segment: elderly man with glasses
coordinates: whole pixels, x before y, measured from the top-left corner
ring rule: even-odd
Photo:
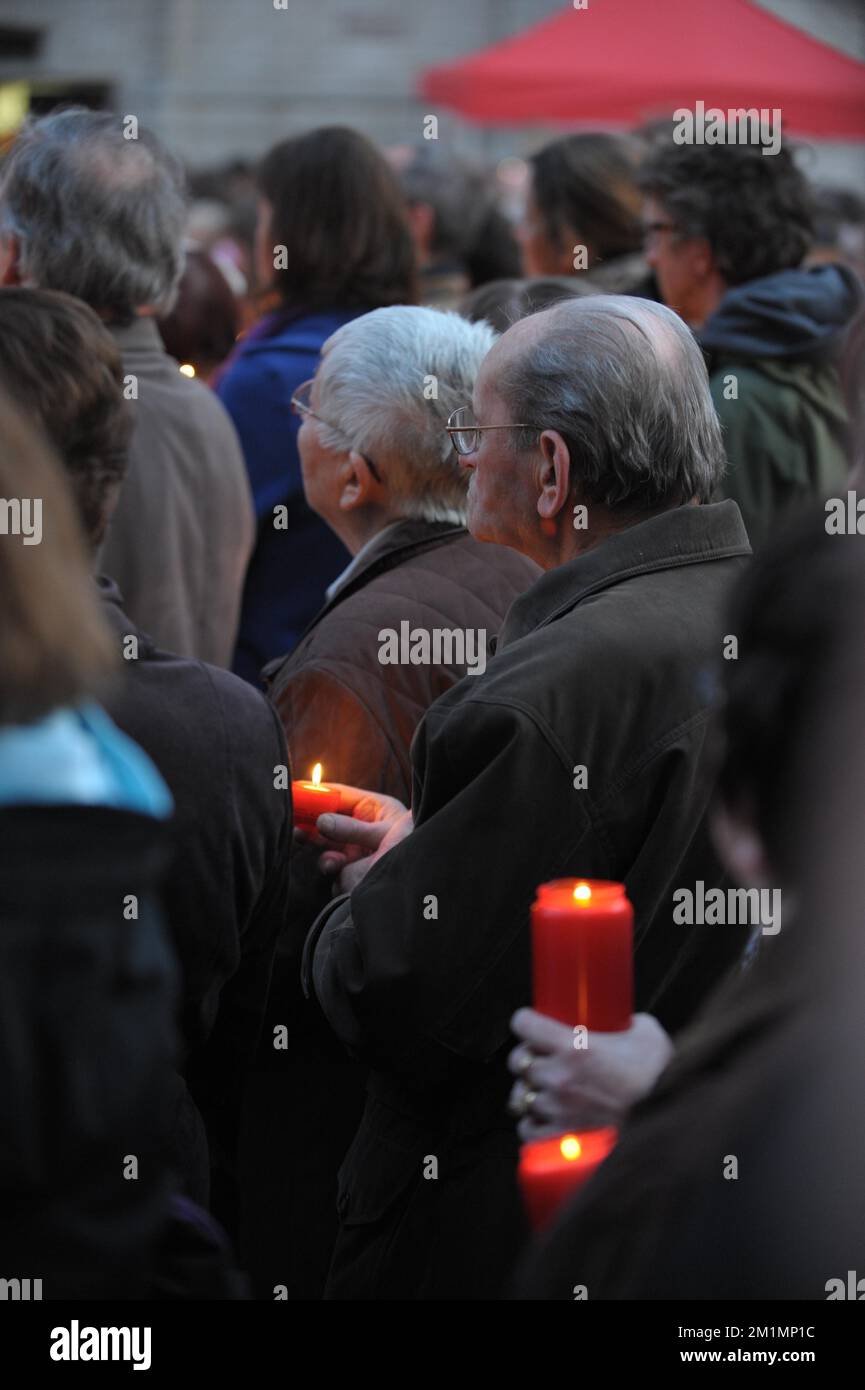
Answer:
[[[324,815],[317,821],[347,893],[323,911],[306,942],[303,976],[339,1038],[372,1066],[366,1110],[339,1177],[340,1230],[327,1289],[331,1298],[490,1298],[501,1294],[526,1232],[515,1182],[517,1138],[507,1113],[510,1016],[531,998],[529,908],[538,883],[567,876],[624,881],[635,909],[635,1000],[675,1033],[743,950],[748,926],[677,926],[672,895],[678,886],[718,884],[722,875],[705,830],[711,766],[712,664],[722,656],[726,592],[751,553],[737,505],[708,503],[725,462],[701,351],[681,319],[664,306],[635,298],[594,296],[566,302],[516,323],[491,349],[476,379],[470,411],[452,419],[450,433],[469,473],[468,525],[475,539],[513,546],[536,561],[545,573],[511,606],[485,674],[462,682],[429,709],[414,741],[412,811],[367,795],[350,816]]]
[[[351,563],[328,589],[326,602],[290,655],[265,667],[265,682],[284,727],[295,778],[308,778],[315,763],[323,764],[325,779],[357,784],[403,802],[411,798],[410,744],[417,724],[428,707],[467,673],[466,651],[486,662],[486,649],[510,605],[539,576],[535,563],[511,549],[477,542],[465,530],[467,479],[445,430],[449,414],[473,389],[476,372],[496,337],[489,326],[429,308],[397,306],[377,309],[345,324],[326,341],[316,378],[295,390],[292,405],[301,420],[298,442],[306,500],[351,552]],[[258,1085],[258,1156],[250,1219],[255,1228],[252,1264],[260,1288],[287,1285],[290,1297],[320,1297],[336,1232],[335,1200],[336,1170],[351,1140],[362,1107],[364,1072],[350,1068],[314,1008],[305,1006],[299,988],[300,951],[305,933],[330,897],[330,884],[317,870],[317,852],[299,846],[293,858],[288,931],[279,945],[271,997],[272,1027],[264,1029],[270,1074]],[[408,663],[389,661],[380,633],[412,634]],[[274,1050],[273,1027],[290,1027],[290,1045]],[[298,1055],[303,1052],[303,1096],[298,1093]],[[430,639],[445,633],[440,654]]]

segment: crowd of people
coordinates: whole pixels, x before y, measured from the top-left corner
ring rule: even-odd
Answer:
[[[865,292],[856,256],[820,243],[817,197],[791,148],[677,144],[663,121],[631,135],[564,135],[530,157],[520,221],[496,203],[489,179],[418,150],[382,151],[353,129],[327,127],[279,141],[252,173],[239,167],[235,219],[203,179],[190,205],[187,174],[156,137],[107,113],[71,108],[25,123],[0,169],[0,862],[0,1190],[0,1243],[10,1275],[42,1278],[45,1298],[440,1300],[604,1298],[826,1298],[827,1281],[854,1268],[863,1237],[861,1088],[862,888],[857,884],[865,566],[857,531],[827,527],[825,501],[855,495],[865,459]],[[568,877],[623,882],[635,910],[633,1023],[575,1048],[572,1028],[532,1009],[530,906],[538,884]],[[532,1241],[516,1173],[521,1143],[608,1125],[620,1132],[616,1148],[539,1242]],[[696,885],[780,890],[784,921],[769,935],[751,920],[681,924],[673,894]],[[291,786],[321,762],[340,809],[296,826]]]

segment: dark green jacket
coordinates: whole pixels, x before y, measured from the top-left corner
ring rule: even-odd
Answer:
[[[750,552],[737,506],[726,503],[676,508],[621,533],[542,577],[511,606],[487,672],[466,678],[431,706],[413,742],[414,832],[375,865],[357,890],[321,915],[307,942],[306,977],[337,1035],[373,1067],[367,1111],[340,1175],[340,1235],[331,1275],[332,1297],[490,1297],[498,1291],[524,1235],[514,1177],[517,1143],[506,1109],[510,1015],[531,1000],[529,908],[537,883],[570,875],[624,880],[635,907],[636,1007],[655,1011],[669,1029],[681,1025],[740,952],[748,928],[678,927],[672,919],[675,886],[721,880],[708,840],[710,690],[704,673],[720,658],[728,589]],[[438,1179],[423,1178],[424,1159],[438,1158]],[[587,767],[587,789],[574,787],[575,766]],[[424,914],[433,894],[438,916]]]
[[[747,363],[730,358],[714,363],[709,387],[722,425],[729,468],[718,494],[738,502],[753,547],[766,540],[776,519],[791,505],[835,494],[844,488],[848,469],[846,446],[848,422],[835,366],[824,363],[769,361]],[[739,398],[728,399],[735,388]]]
[[[787,270],[730,288],[698,336],[708,360],[712,397],[722,424],[729,469],[717,495],[738,501],[752,545],[757,547],[769,534],[778,518],[791,506],[835,494],[844,484],[848,469],[846,453],[848,421],[836,365],[846,332],[862,301],[862,289],[852,272],[841,266],[828,265]]]

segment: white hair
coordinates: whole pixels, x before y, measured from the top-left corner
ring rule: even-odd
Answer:
[[[320,427],[323,446],[344,451],[347,438],[356,450],[370,457],[381,471],[404,517],[464,524],[467,481],[445,429],[448,417],[459,406],[469,404],[477,371],[498,336],[486,322],[471,323],[457,314],[426,307],[398,306],[377,309],[343,325],[324,344],[318,376],[318,412],[342,434]]]

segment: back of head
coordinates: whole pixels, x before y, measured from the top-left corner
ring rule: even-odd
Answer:
[[[662,204],[684,236],[705,237],[709,241],[718,270],[728,285],[735,285],[800,265],[811,243],[813,232],[812,196],[806,177],[796,165],[792,150],[783,144],[775,154],[766,156],[760,144],[675,144],[671,127],[652,141],[638,177],[639,186]]]
[[[448,154],[441,153],[428,141],[412,149],[407,165],[401,169],[400,180],[407,205],[411,208],[426,205],[432,213],[428,250],[433,262],[467,273],[470,285],[479,285],[493,279],[519,274],[520,254],[511,223],[498,206],[494,180],[484,171]]]
[[[505,360],[495,385],[513,417],[530,428],[512,431],[516,448],[534,448],[539,430],[553,429],[560,433],[569,447],[574,478],[583,497],[622,515],[634,515],[695,500],[708,502],[726,466],[720,428],[712,401],[704,358],[690,331],[675,312],[655,302],[632,297],[591,295],[561,303],[543,315],[543,329]]]
[[[570,278],[550,276],[546,277],[498,279],[479,286],[464,297],[459,307],[462,314],[472,322],[487,321],[497,333],[503,333],[516,322],[527,316],[547,309],[562,301],[578,297],[587,292],[580,281]]]
[[[431,151],[428,144],[413,150],[411,159],[399,176],[404,197],[409,206],[424,204],[433,210],[433,222],[430,252],[452,264],[462,264],[486,210],[488,201],[480,175],[452,157],[446,160]]]
[[[479,366],[496,339],[493,330],[484,322],[472,324],[458,314],[425,307],[397,306],[376,310],[344,325],[326,342],[318,375],[320,412],[341,434],[333,437],[332,447],[345,449],[346,436],[357,450],[376,460],[384,455],[389,460],[387,483],[402,516],[430,521],[464,523],[467,483],[445,429],[449,415],[470,398]]]
[[[114,664],[114,649],[101,617],[83,540],[68,486],[43,437],[3,392],[0,396],[0,577],[0,726],[33,722],[55,710],[97,694]]]
[[[238,304],[225,276],[206,251],[193,249],[187,252],[176,300],[170,314],[159,318],[158,325],[166,351],[181,363],[193,365],[197,375],[206,377],[225,360],[234,347],[239,325]]]
[[[68,295],[41,289],[0,289],[0,386],[29,418],[35,421],[52,443],[69,476],[87,539],[95,549],[100,543],[111,506],[124,474],[132,417],[123,396],[123,375],[119,351],[110,333],[86,305]]]
[[[415,255],[399,184],[384,156],[360,133],[345,127],[327,127],[284,140],[272,148],[261,165],[258,177],[260,190],[272,208],[270,231],[275,252],[272,285],[287,305],[298,309],[335,308],[371,309],[416,300]]]
[[[20,132],[4,166],[0,186],[0,235],[18,239],[20,281],[76,295],[109,321],[128,322],[139,308],[152,307],[163,312],[169,310],[182,269],[182,241],[185,216],[184,175],[179,165],[147,130],[140,129],[127,139],[121,117],[74,107],[27,123]]]
[[[550,240],[555,244],[571,233],[581,236],[596,258],[604,260],[641,249],[640,200],[635,184],[636,166],[636,146],[625,137],[601,133],[568,135],[552,142],[530,157],[534,199]]]

